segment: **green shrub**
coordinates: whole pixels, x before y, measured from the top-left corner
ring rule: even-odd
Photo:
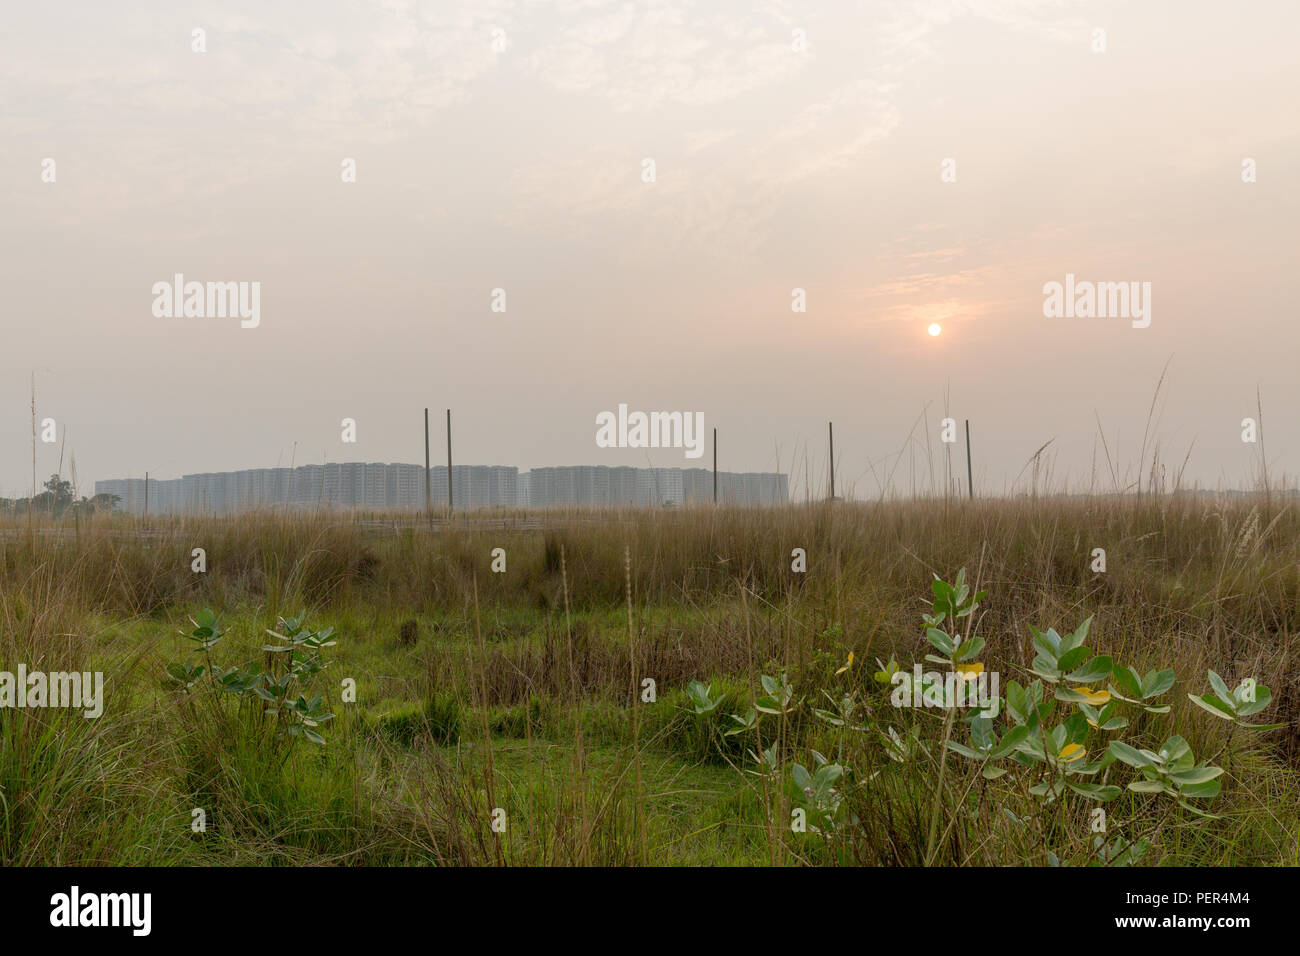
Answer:
[[[463,723],[463,708],[457,697],[449,693],[433,694],[427,702],[424,711],[428,729],[435,742],[445,745],[453,745],[459,742]]]
[[[493,734],[505,737],[518,738],[541,734],[544,728],[545,712],[543,702],[537,695],[530,695],[527,704],[520,704],[502,708],[492,708],[489,719],[489,728]]]
[[[685,690],[675,689],[661,696],[655,704],[643,705],[641,736],[643,741],[653,741],[655,745],[700,760],[722,764],[739,762],[745,755],[744,739],[726,732],[736,725],[730,716],[734,708],[744,709],[751,705],[749,690],[743,683],[723,678],[715,678],[708,682],[692,681]]]
[[[391,711],[377,715],[368,722],[373,733],[401,746],[411,746],[420,733],[424,732],[428,726],[428,719],[424,710],[416,704],[408,704]]]

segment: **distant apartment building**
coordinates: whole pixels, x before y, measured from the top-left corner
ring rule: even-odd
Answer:
[[[118,509],[141,515],[147,509],[154,514],[186,513],[224,514],[276,507],[371,509],[375,510],[420,509],[428,505],[444,509],[448,502],[447,468],[443,465],[426,470],[420,465],[369,463],[331,463],[287,468],[245,470],[237,472],[192,474],[178,479],[148,480],[142,478],[96,481],[96,492],[119,496]],[[504,466],[453,466],[450,495],[457,510],[518,506],[518,469]]]
[[[636,481],[636,505],[646,507],[679,506],[685,503],[682,468],[646,468],[637,470]]]
[[[713,471],[705,469],[611,467],[602,466],[539,467],[518,477],[519,485],[527,491],[516,499],[521,506],[536,508],[605,506],[624,507],[656,507],[713,502]],[[718,502],[736,505],[773,505],[788,503],[788,476],[775,473],[739,473],[718,472]]]
[[[718,472],[717,499],[720,504],[776,505],[788,502],[788,476],[784,474],[768,473],[740,473]],[[683,493],[686,504],[713,502],[714,495],[713,472],[707,469],[682,469]]]
[[[417,465],[393,464],[386,466],[385,473],[386,486],[385,501],[391,503],[388,507],[399,509],[410,509],[424,507],[426,492],[426,479],[431,490],[432,479],[424,467]]]
[[[315,465],[187,475],[177,479],[148,480],[141,478],[97,480],[94,493],[117,495],[119,509],[132,513],[171,514],[227,514],[280,507],[379,510],[415,510],[429,506],[440,510],[448,505],[447,468],[395,463],[331,463]],[[485,508],[655,507],[712,502],[714,473],[705,469],[581,466],[541,467],[522,474],[515,467],[459,465],[451,468],[451,497],[455,510],[477,510]],[[718,472],[718,502],[745,505],[774,505],[788,502],[787,475]]]
[[[608,490],[608,505],[618,507],[628,507],[637,505],[637,474],[639,469],[629,466],[609,467]]]

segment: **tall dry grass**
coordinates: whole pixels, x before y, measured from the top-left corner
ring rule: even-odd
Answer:
[[[629,688],[648,675],[670,696],[694,678],[728,680],[738,699],[766,667],[787,667],[802,690],[815,691],[847,655],[919,660],[925,651],[919,616],[929,580],[967,567],[991,593],[978,621],[989,666],[1016,677],[1033,659],[1028,626],[1071,628],[1092,614],[1093,649],[1138,667],[1176,667],[1175,716],[1200,753],[1221,747],[1226,731],[1185,701],[1212,667],[1230,682],[1251,675],[1274,690],[1269,720],[1288,722],[1247,759],[1261,762],[1258,803],[1270,813],[1294,798],[1300,682],[1300,516],[1286,496],[1231,498],[1183,494],[821,503],[772,509],[709,508],[459,516],[453,519],[318,513],[264,513],[225,518],[98,517],[73,523],[16,521],[0,526],[0,669],[105,670],[112,695],[98,722],[59,712],[0,711],[0,858],[7,862],[236,862],[623,863],[646,859],[648,792],[639,775],[654,752],[704,757],[677,716],[631,719]],[[294,758],[295,784],[237,737],[216,739],[175,707],[156,679],[187,613],[205,605],[266,623],[302,609],[345,632],[378,697],[409,699],[427,725],[425,703],[440,694],[466,715],[459,743],[449,748],[426,734],[395,746],[359,716],[343,715],[327,753]],[[881,784],[864,790],[852,860],[912,864],[925,790]],[[513,779],[491,760],[503,733],[561,740],[570,756]],[[534,839],[499,843],[483,825],[479,792],[495,786],[525,810]],[[197,841],[186,829],[187,808],[199,799],[220,809],[221,825]],[[745,832],[764,832],[770,862],[806,859],[767,822]],[[945,845],[942,863],[973,861],[958,832]],[[423,639],[407,651],[399,648],[398,623],[412,618]],[[594,767],[588,749],[617,747],[623,763]],[[757,812],[766,795],[741,795],[740,817]],[[491,550],[506,548],[508,573],[490,573]],[[808,573],[791,572],[793,548],[807,550]],[[1259,836],[1252,859],[1268,859],[1274,836]],[[1106,549],[1106,573],[1089,570],[1094,548]],[[191,571],[192,549],[206,550],[207,573]],[[788,728],[794,742],[813,740],[805,721]],[[1293,833],[1294,812],[1277,832]]]

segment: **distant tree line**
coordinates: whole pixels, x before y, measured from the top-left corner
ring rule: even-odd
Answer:
[[[0,497],[0,514],[11,515],[24,515],[31,511],[43,514],[51,514],[56,517],[74,514],[88,515],[99,512],[111,512],[121,500],[119,496],[105,493],[88,498],[84,496],[78,499],[74,495],[70,481],[61,478],[57,473],[44,483],[45,491],[33,497],[8,499]]]

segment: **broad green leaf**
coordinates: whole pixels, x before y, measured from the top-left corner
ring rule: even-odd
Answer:
[[[1142,752],[1122,741],[1115,740],[1110,742],[1107,750],[1121,761],[1131,766],[1140,768],[1155,766],[1157,761],[1150,759]]]
[[[1026,690],[1017,682],[1013,680],[1008,682],[1006,694],[1006,703],[1008,712],[1017,723],[1024,723],[1028,716],[1029,703],[1026,698]]]
[[[1112,657],[1105,655],[1098,655],[1079,668],[1066,675],[1067,680],[1080,683],[1092,683],[1104,679],[1111,674],[1113,666]]]
[[[1122,792],[1120,787],[1112,785],[1105,785],[1067,781],[1067,785],[1074,791],[1084,796],[1103,801],[1109,801],[1119,796]]]
[[[813,712],[815,716],[832,726],[841,727],[845,726],[845,721],[833,713],[820,709],[815,708]]]
[[[1180,795],[1187,798],[1206,799],[1218,796],[1221,791],[1222,781],[1217,778],[1206,782],[1185,785],[1180,788]]]
[[[1054,662],[1060,655],[1060,637],[1054,629],[1049,629],[1045,632],[1041,632],[1035,629],[1031,628],[1034,644],[1042,654],[1048,657]]]
[[[952,639],[943,631],[936,628],[927,628],[927,638],[932,645],[946,655],[951,657],[954,651],[954,645]]]
[[[1224,772],[1222,768],[1213,766],[1207,766],[1187,770],[1173,771],[1168,775],[1173,782],[1185,786],[1201,784],[1215,779]]]
[[[1210,695],[1201,697],[1189,693],[1188,698],[1203,709],[1223,719],[1232,720],[1235,716],[1225,703]]]
[[[1087,638],[1092,620],[1092,616],[1088,616],[1072,634],[1063,638],[1061,642],[1061,651],[1064,652],[1081,646]],[[1065,669],[1065,665],[1062,665],[1062,669]]]
[[[1129,790],[1136,792],[1151,793],[1159,793],[1164,791],[1165,786],[1160,780],[1136,780],[1131,782],[1127,785]]]
[[[1124,666],[1114,666],[1112,670],[1112,679],[1114,684],[1118,685],[1118,693],[1113,687],[1111,692],[1119,696],[1126,696],[1131,699],[1137,700],[1143,697],[1142,682],[1136,672],[1132,668]]]
[[[1221,677],[1214,670],[1209,670],[1208,675],[1211,686],[1217,696],[1222,700],[1231,704],[1235,704],[1235,698]]]
[[[1027,740],[1031,729],[1025,724],[1019,724],[1007,732],[1002,739],[993,749],[990,755],[995,760],[1006,756]]]
[[[1193,759],[1190,746],[1184,738],[1178,735],[1171,735],[1162,746],[1159,753],[1162,758],[1171,765],[1177,765],[1185,762],[1189,768]],[[1179,765],[1176,769],[1188,769]]]
[[[1062,654],[1057,662],[1057,669],[1063,672],[1068,672],[1074,670],[1091,657],[1091,651],[1088,647],[1078,646]]]
[[[1175,672],[1171,669],[1148,672],[1142,683],[1142,695],[1144,699],[1158,696],[1172,688],[1175,682]]]
[[[1256,684],[1255,689],[1255,699],[1251,701],[1243,701],[1238,704],[1236,710],[1239,716],[1250,716],[1267,708],[1271,702],[1271,692],[1268,687]]]
[[[1031,672],[1039,677],[1052,683],[1057,683],[1061,676],[1053,658],[1041,654],[1036,656],[1030,667]]]

